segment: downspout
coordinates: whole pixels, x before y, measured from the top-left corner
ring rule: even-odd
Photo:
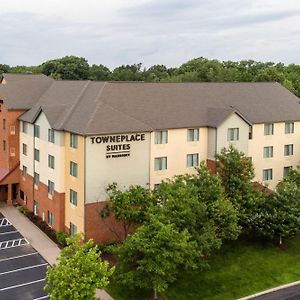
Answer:
[[[214,166],[214,172],[215,174],[217,169],[216,166],[216,162],[217,148],[217,144],[218,138],[217,140],[218,133],[218,129],[216,128],[215,143],[215,153],[214,157],[215,155]]]
[[[83,208],[84,224],[84,239],[85,241],[86,229],[86,211],[85,207],[86,199],[86,136],[84,136],[84,178],[83,182],[84,186],[84,191]]]
[[[34,191],[34,182],[35,166],[35,159],[34,155],[35,149],[35,127],[33,123],[33,173],[32,188],[32,192],[33,208],[34,211],[34,200],[35,202],[34,197],[35,199],[34,194],[35,194]]]

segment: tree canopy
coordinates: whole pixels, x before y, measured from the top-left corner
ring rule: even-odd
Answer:
[[[62,79],[83,80],[87,79],[94,80],[136,81],[161,82],[254,82],[269,81],[278,82],[287,88],[298,96],[300,96],[300,66],[294,64],[284,65],[283,63],[263,62],[251,60],[231,61],[220,61],[216,59],[208,59],[203,57],[195,58],[182,64],[181,66],[169,68],[163,65],[154,65],[147,68],[142,68],[142,63],[138,63],[130,65],[122,65],[111,70],[103,64],[95,64],[89,65],[85,57],[67,56],[47,61],[38,66],[9,66],[4,64],[0,64],[0,74],[4,72],[19,73],[29,72],[36,73],[43,73],[56,79]]]
[[[62,300],[68,299],[71,300],[96,299],[95,294],[97,288],[102,288],[108,285],[108,279],[113,273],[114,269],[109,270],[107,262],[102,262],[100,258],[100,254],[96,246],[94,246],[92,239],[85,243],[81,241],[82,236],[78,235],[68,240],[68,246],[61,251],[58,264],[53,266],[49,266],[46,275],[46,284],[45,289],[50,295],[51,299]]]

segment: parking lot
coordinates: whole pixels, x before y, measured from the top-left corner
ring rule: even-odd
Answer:
[[[15,228],[5,216],[0,213],[0,299],[12,299],[16,300],[20,299],[25,300],[50,299],[46,292],[43,289],[45,282],[45,275],[47,268],[47,263],[41,256]]]

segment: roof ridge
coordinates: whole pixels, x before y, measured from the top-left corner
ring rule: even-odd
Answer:
[[[99,101],[96,106],[94,111],[93,112],[86,125],[84,132],[86,132],[87,128],[91,125],[90,124],[94,118],[95,114],[97,113],[98,109],[103,103],[102,101]],[[107,84],[107,82],[104,82],[103,86],[100,89],[94,101],[95,102],[99,100],[100,100],[102,93],[104,89]]]
[[[84,86],[82,90],[76,99],[71,106],[63,116],[62,121],[61,119],[60,124],[57,124],[59,125],[54,127],[61,128],[63,126],[70,117],[72,113],[80,101],[83,95],[87,89],[89,85],[91,82],[89,79]]]

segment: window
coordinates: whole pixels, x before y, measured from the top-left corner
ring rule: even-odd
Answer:
[[[71,237],[75,236],[77,233],[77,226],[74,224],[70,222],[70,232],[69,233]]]
[[[249,135],[248,137],[251,141],[253,134],[253,129],[251,125],[249,125]]]
[[[38,215],[39,211],[39,205],[37,201],[35,200],[34,199],[33,209],[34,215]]]
[[[3,130],[7,129],[6,128],[6,119],[3,119]]]
[[[264,124],[264,135],[273,135],[274,133],[274,124],[272,123],[268,123],[270,124]]]
[[[71,189],[70,190],[70,203],[71,203],[76,206],[77,206],[77,192]]]
[[[55,141],[55,133],[53,129],[48,129],[48,141],[52,143],[56,142]]]
[[[52,226],[54,225],[54,216],[52,212],[48,211],[48,224]]]
[[[27,144],[24,144],[23,142],[22,147],[22,154],[27,156]]]
[[[157,191],[159,189],[160,185],[161,184],[154,184],[154,191]]]
[[[228,128],[227,139],[229,141],[234,141],[239,140],[239,128]]]
[[[263,170],[263,181],[273,180],[271,179],[273,179],[273,170],[271,169],[267,169]]]
[[[27,133],[28,131],[28,123],[24,122],[22,122],[22,131],[23,133]]]
[[[16,126],[12,125],[10,127],[10,133],[11,135],[15,135],[15,127]]]
[[[39,150],[35,148],[34,151],[34,160],[38,161],[39,163],[40,159],[40,151]]]
[[[76,149],[77,149],[78,145],[78,136],[76,134],[72,134],[71,132],[70,139],[70,147]]]
[[[48,167],[52,169],[56,168],[55,167],[55,157],[51,155],[48,155]]]
[[[199,155],[197,154],[187,154],[187,167],[194,167],[198,166],[199,162]]]
[[[155,132],[155,144],[164,144],[168,143],[168,131],[159,131]]]
[[[199,141],[199,129],[188,129],[187,132],[187,141]]]
[[[286,122],[285,125],[285,134],[289,134],[294,133],[294,122]]]
[[[27,167],[23,165],[22,173],[23,177],[26,177],[27,175]]]
[[[273,146],[266,146],[268,147],[264,147],[263,156],[265,158],[269,158],[273,157]]]
[[[71,161],[70,164],[70,175],[75,176],[73,177],[77,177],[77,163],[75,163]]]
[[[53,182],[49,180],[48,181],[48,193],[49,195],[53,195],[54,193],[54,182]]]
[[[284,145],[284,154],[285,156],[289,156],[293,155],[293,144],[287,144],[289,145]]]
[[[38,173],[34,172],[34,184],[37,185],[38,185],[40,181],[40,177]]]
[[[20,199],[24,201],[25,199],[25,195],[23,190],[20,190]]]
[[[6,141],[4,139],[3,144],[3,151],[6,151]]]
[[[10,147],[9,152],[10,150],[10,156],[13,157],[16,155],[15,147]]]
[[[290,171],[292,168],[292,166],[286,166],[288,167],[284,167],[283,170],[283,177],[284,177],[288,176]]]
[[[155,171],[162,170],[163,170],[167,169],[167,157],[157,157],[159,158],[155,158],[155,163],[154,167]]]
[[[35,137],[39,138],[40,136],[40,126],[35,124],[34,125],[34,137]]]

